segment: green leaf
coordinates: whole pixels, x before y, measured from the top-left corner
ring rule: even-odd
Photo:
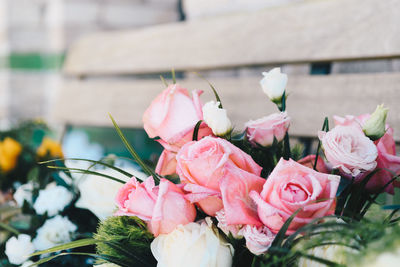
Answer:
[[[163,83],[167,88],[169,85],[166,81],[162,75],[160,75],[160,78]]]
[[[147,174],[153,176],[154,180],[158,183],[160,180],[157,174],[150,168],[144,163],[137,153],[129,143],[123,134],[121,130],[114,119],[110,113],[109,115],[111,120],[117,132],[124,144],[127,149],[136,161],[142,168]]]
[[[216,101],[220,103],[219,106],[219,108],[223,108],[221,100],[216,90],[212,84],[203,76],[200,74],[196,72],[193,73],[195,74],[201,78],[206,81],[212,90],[215,96],[216,100]]]
[[[77,173],[94,175],[107,178],[111,180],[113,180],[120,183],[125,184],[126,182],[117,178],[111,176],[98,172],[87,170],[86,169],[72,168],[56,166],[48,166],[48,168],[53,169],[63,170],[72,173]],[[75,171],[77,172],[72,172]]]
[[[314,170],[316,170],[319,154],[321,147],[321,142],[319,139],[318,144],[315,160],[313,167]],[[328,117],[325,117],[324,122],[322,127],[322,131],[327,131],[325,132],[329,131],[329,122]]]
[[[83,247],[96,244],[96,243],[103,242],[92,238],[88,238],[86,239],[82,239],[74,241],[61,245],[56,246],[49,249],[44,250],[33,253],[34,254],[29,255],[30,257],[44,254],[57,252],[59,251],[76,248]]]
[[[67,158],[63,159],[55,159],[41,162],[38,164],[45,164],[60,161],[70,160],[79,161],[89,162],[94,164],[95,165],[100,165],[114,170],[130,178],[130,177],[134,176],[132,174],[110,164],[108,164],[104,162],[101,160],[98,161],[86,159],[76,158]]]
[[[172,68],[171,71],[172,78],[173,82],[173,84],[176,84],[176,76],[174,68]]]
[[[19,235],[20,233],[19,231],[12,227],[4,223],[0,222],[0,228],[4,228],[3,229],[12,233],[16,235]]]
[[[201,120],[199,120],[196,124],[194,128],[193,133],[192,141],[197,141],[198,139],[198,133],[200,126],[203,121]]]
[[[271,247],[280,247],[285,237],[287,231],[291,223],[296,216],[302,209],[303,208],[299,208],[290,216],[282,226],[281,228],[277,234],[271,245]]]

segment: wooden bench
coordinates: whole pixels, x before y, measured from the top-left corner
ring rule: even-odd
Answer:
[[[64,69],[65,79],[54,108],[54,120],[63,123],[103,126],[111,125],[107,113],[111,113],[123,127],[142,127],[142,114],[152,100],[164,87],[158,77],[160,73],[167,73],[173,68],[183,77],[177,81],[189,89],[203,89],[206,93],[202,98],[204,102],[213,99],[207,83],[190,73],[200,71],[215,85],[232,120],[239,130],[245,121],[265,116],[277,110],[262,92],[259,83],[261,72],[279,65],[290,74],[287,89],[290,95],[288,101],[288,113],[292,117],[291,134],[300,137],[315,137],[322,124],[324,116],[352,114],[356,115],[373,111],[377,104],[383,103],[391,109],[387,120],[395,129],[395,138],[400,141],[400,54],[400,0],[318,0],[265,9],[252,13],[228,15],[202,20],[175,23],[136,30],[98,33],[85,37],[74,44],[68,52]],[[394,62],[393,68],[386,68],[390,73],[358,73],[348,74],[332,73],[328,75],[310,75],[310,66],[325,62],[329,67],[358,62],[362,65],[366,60],[370,62]]]

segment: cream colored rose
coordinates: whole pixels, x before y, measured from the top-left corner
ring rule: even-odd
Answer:
[[[321,258],[338,263],[339,264],[345,264],[346,256],[346,251],[349,251],[346,247],[338,245],[326,245],[324,246],[319,246],[311,249],[307,251],[308,254],[316,257]],[[298,264],[298,267],[325,267],[326,265],[322,263],[320,263],[304,257],[301,257]]]
[[[264,92],[270,99],[272,101],[278,104],[281,100],[287,84],[288,78],[286,74],[282,73],[281,72],[280,68],[275,68],[267,72],[263,72],[264,77],[260,82],[260,84]]]
[[[232,129],[232,125],[230,120],[227,115],[227,111],[224,109],[219,107],[220,103],[221,102],[210,101],[205,104],[202,109],[203,113],[203,118],[207,125],[211,128],[213,133],[218,136],[223,136],[230,132]]]
[[[189,266],[194,267],[230,267],[232,264],[232,257],[234,253],[234,249],[230,244],[218,237],[210,227],[204,222],[200,223],[189,223],[184,226],[180,225],[172,232],[166,235],[159,235],[151,244],[151,251],[158,262],[157,267],[185,267]]]

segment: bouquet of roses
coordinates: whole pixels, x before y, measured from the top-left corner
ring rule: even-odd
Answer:
[[[302,155],[301,145],[291,147],[288,131],[291,119],[286,111],[286,90],[287,76],[277,68],[265,74],[260,85],[271,101],[277,105],[280,112],[246,123],[244,132],[235,132],[219,97],[211,85],[217,99],[202,105],[200,99],[201,91],[193,91],[192,95],[173,81],[151,104],[143,116],[144,128],[151,138],[157,137],[164,149],[158,161],[155,171],[147,166],[128,143],[115,121],[111,118],[122,140],[132,155],[149,177],[142,180],[134,176],[120,188],[116,196],[117,210],[113,216],[101,222],[94,237],[73,242],[34,254],[51,253],[96,244],[97,254],[89,254],[98,259],[98,263],[129,266],[293,266],[312,263],[333,266],[341,264],[354,264],[374,246],[385,243],[388,250],[398,247],[392,236],[399,237],[399,227],[397,213],[399,206],[385,206],[383,211],[378,204],[378,195],[386,193],[393,194],[400,169],[400,157],[396,156],[392,128],[386,124],[387,109],[379,105],[374,113],[358,116],[334,117],[335,126],[330,130],[327,117],[318,135],[319,143],[316,154]],[[130,174],[119,168],[115,169],[129,178]],[[49,261],[54,257],[40,259],[37,264]],[[75,252],[65,252],[57,255],[80,254]]]

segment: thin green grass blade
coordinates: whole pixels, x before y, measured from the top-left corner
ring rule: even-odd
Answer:
[[[163,83],[167,88],[169,85],[166,81],[164,77],[161,75],[160,74],[160,78]]]
[[[132,156],[145,172],[149,175],[153,176],[154,180],[157,182],[161,181],[160,180],[157,174],[143,162],[137,153],[129,143],[123,134],[121,130],[118,125],[110,113],[109,115],[110,119],[111,119],[114,126],[119,136],[123,142],[125,146]]]
[[[0,228],[1,228],[12,233],[16,235],[18,235],[21,233],[18,230],[4,223],[0,222]]]
[[[44,254],[57,252],[59,251],[76,248],[83,247],[96,244],[96,243],[103,242],[92,238],[88,238],[86,239],[82,239],[74,241],[61,245],[56,246],[49,249],[44,250],[33,253],[34,254],[29,255],[30,257]]]
[[[290,216],[282,226],[278,233],[277,234],[271,245],[271,247],[280,247],[286,235],[286,233],[291,223],[296,216],[302,209],[303,208],[299,208]]]
[[[202,75],[196,72],[193,73],[195,74],[201,78],[206,81],[212,90],[215,96],[217,102],[221,103],[219,104],[219,108],[223,108],[221,100],[214,86]]]
[[[100,160],[98,161],[86,159],[76,158],[68,158],[64,159],[56,159],[40,162],[38,163],[41,164],[45,164],[60,161],[71,160],[78,161],[82,161],[92,163],[96,165],[100,165],[114,170],[130,178],[130,177],[134,176],[132,174],[121,169],[110,164],[104,163],[104,162]]]
[[[58,166],[46,166],[51,169],[56,169],[66,171],[72,173],[77,173],[94,175],[99,176],[113,180],[120,183],[124,184],[127,182],[111,176],[98,172],[83,169],[75,168],[70,168]],[[72,172],[75,171],[77,172]]]
[[[176,84],[176,76],[174,68],[172,68],[171,71],[172,78],[173,82],[173,84]]]
[[[198,139],[198,134],[200,127],[200,126],[203,121],[201,120],[199,120],[196,124],[194,128],[192,139],[192,141],[197,141]]]
[[[315,160],[313,167],[314,170],[316,170],[319,154],[321,147],[321,142],[319,139],[318,144]],[[328,117],[325,117],[324,122],[322,127],[322,131],[327,131],[325,132],[329,131],[329,121]]]

